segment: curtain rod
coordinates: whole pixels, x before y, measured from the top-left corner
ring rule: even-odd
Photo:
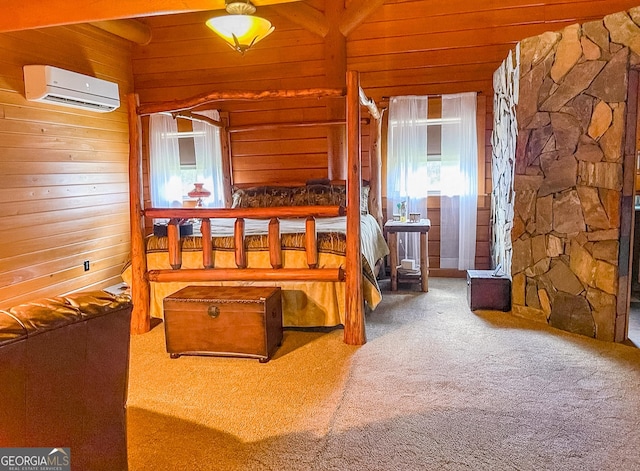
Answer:
[[[457,92],[459,93],[443,94],[437,94],[417,95],[414,96],[425,96],[429,98],[434,98],[441,97],[447,95],[453,95],[461,93],[469,93],[467,92]],[[388,101],[392,97],[388,96],[382,96],[380,101]],[[483,95],[483,91],[470,91],[475,93],[478,95]],[[397,96],[408,96],[406,95],[394,95]]]
[[[177,112],[163,112],[158,114],[170,115],[174,119],[180,118],[195,121],[205,122],[206,123],[216,127],[223,128],[224,126],[222,122],[206,116],[198,114],[195,114],[189,111],[179,111]]]

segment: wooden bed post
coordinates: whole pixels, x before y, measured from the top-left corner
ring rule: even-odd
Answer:
[[[371,204],[368,206],[372,209],[374,217],[382,229],[383,223],[381,180],[382,168],[381,147],[382,123],[382,116],[378,116],[370,125],[370,171],[370,189],[369,200]]]
[[[360,97],[359,74],[355,71],[347,71],[347,81],[346,116],[347,120],[347,223],[346,248],[346,307],[344,331],[344,340],[347,345],[362,345],[366,343],[365,321],[364,314],[364,299],[362,289],[361,229],[360,205],[361,191]]]
[[[325,17],[328,28],[323,36],[325,72],[327,86],[344,89],[347,69],[347,38],[339,29],[340,20],[343,14],[345,4],[344,0],[325,0]],[[330,180],[347,180],[347,159],[345,153],[346,126],[331,126],[328,128],[327,141],[328,162],[327,175]],[[329,100],[327,106],[327,116],[328,120],[345,119],[345,100]]]
[[[150,331],[150,286],[147,277],[147,269],[144,233],[142,198],[142,190],[141,127],[140,118],[137,113],[138,99],[137,94],[130,93],[128,97],[129,139],[130,148],[129,165],[130,216],[131,236],[131,288],[133,307],[131,322],[131,334],[138,334]]]
[[[233,183],[232,179],[233,171],[231,163],[232,162],[231,145],[231,135],[229,131],[229,114],[225,112],[221,114],[221,120],[224,124],[223,128],[220,131],[222,154],[223,191],[224,195],[224,201],[225,207],[231,207],[233,202],[232,199],[232,189]]]

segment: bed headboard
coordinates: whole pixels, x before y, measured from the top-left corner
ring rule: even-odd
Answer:
[[[259,186],[234,188],[232,199],[232,208],[296,206],[334,205],[346,206],[347,193],[345,184],[340,182],[318,183],[310,182],[303,186]],[[369,185],[363,183],[361,197],[360,210],[363,215],[369,213],[368,203],[369,191]]]

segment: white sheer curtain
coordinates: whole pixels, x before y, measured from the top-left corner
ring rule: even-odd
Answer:
[[[182,187],[180,169],[180,159],[178,139],[168,137],[177,132],[177,123],[170,115],[158,114],[152,114],[150,118],[150,182],[151,202],[153,207],[182,207]]]
[[[476,92],[442,96],[442,132],[441,189],[440,268],[456,268],[460,270],[473,269],[475,265],[475,255],[477,208],[477,146],[476,123]]]
[[[427,184],[427,132],[428,96],[398,96],[391,99],[389,111],[388,127],[387,174],[387,218],[392,219],[393,213],[399,213],[398,206],[401,202],[406,201],[408,212],[420,213],[422,218],[427,218],[426,210]],[[419,259],[419,233],[398,233],[398,252],[399,260],[406,258],[415,260],[417,266]]]
[[[204,188],[211,192],[211,196],[207,198],[203,201],[204,206],[213,207],[224,207],[223,175],[222,174],[222,152],[220,132],[220,128],[194,119],[193,123],[196,170],[197,172],[196,181],[204,183]],[[197,113],[219,121],[219,112],[215,110],[201,111]]]
[[[181,207],[183,200],[183,184],[181,174],[179,146],[176,121],[170,114],[152,114],[150,118],[150,186],[152,207]],[[204,183],[204,188],[210,191],[211,196],[203,200],[204,206],[215,207],[224,207],[224,199],[222,165],[222,150],[220,132],[219,128],[198,120],[192,120],[196,167],[196,181]],[[211,110],[197,112],[213,119],[219,120],[219,111]]]

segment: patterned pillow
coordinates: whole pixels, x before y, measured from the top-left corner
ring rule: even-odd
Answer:
[[[256,188],[236,189],[233,195],[232,206],[234,208],[239,208],[262,207],[264,201],[265,187],[254,187]]]
[[[346,195],[345,188],[343,187],[331,185],[316,184],[316,185],[307,185],[308,193],[308,205],[335,205],[346,206]]]
[[[346,186],[342,185],[320,184],[315,184],[297,187],[289,187],[267,186],[237,189],[233,193],[232,208],[272,207],[287,206],[322,205],[335,205],[346,206]],[[369,185],[363,185],[362,189],[360,210],[362,214],[368,214],[368,205]]]
[[[364,183],[361,187],[360,210],[361,214],[365,215],[369,213],[368,206],[368,201],[369,197],[370,189],[369,185],[364,185]]]

